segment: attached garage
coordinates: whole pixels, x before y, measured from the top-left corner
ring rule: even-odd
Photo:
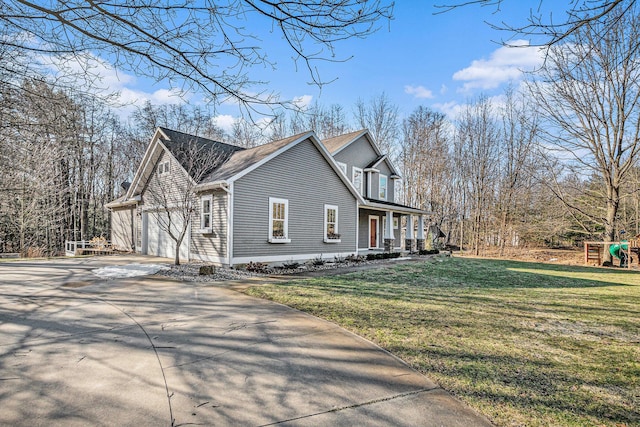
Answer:
[[[168,233],[166,225],[160,225],[168,223],[166,214],[154,212],[144,212],[142,219],[142,253],[144,254],[174,259],[175,255],[175,242]],[[180,260],[189,260],[189,252],[190,224],[185,236],[180,247]],[[172,217],[171,229],[176,236],[183,226],[183,220],[180,215],[174,214]]]

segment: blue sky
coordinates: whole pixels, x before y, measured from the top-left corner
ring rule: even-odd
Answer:
[[[484,22],[519,24],[525,23],[531,8],[522,0],[505,0],[498,11],[496,6],[483,7],[472,5],[438,14],[433,2],[413,0],[398,0],[394,8],[394,19],[390,22],[382,22],[378,32],[364,39],[352,39],[336,43],[337,58],[352,58],[346,62],[317,62],[322,77],[326,80],[337,79],[321,89],[309,84],[310,76],[304,67],[296,68],[281,40],[272,33],[264,32],[262,47],[277,64],[277,72],[262,69],[254,70],[256,76],[269,81],[268,88],[281,94],[283,99],[301,99],[307,102],[317,101],[324,105],[340,104],[350,113],[358,97],[366,101],[384,92],[399,107],[401,116],[405,117],[420,104],[453,116],[465,102],[482,94],[498,99],[510,81],[517,85],[521,80],[521,69],[530,69],[541,62],[538,48],[507,48],[497,43],[511,34],[492,29]],[[180,102],[163,82],[155,83],[124,72],[113,73],[105,63],[105,85],[121,93],[121,101],[129,106],[120,109],[121,116],[126,116],[134,105],[140,105],[146,100],[156,103]],[[238,113],[232,105],[222,105],[217,109],[219,125],[227,126]],[[203,98],[198,94],[185,94],[190,103],[198,103]],[[536,8],[539,2],[535,0],[530,2]]]

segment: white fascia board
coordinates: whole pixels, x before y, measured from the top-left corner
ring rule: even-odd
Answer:
[[[405,207],[392,205],[388,205],[367,200],[364,206],[373,210],[388,211],[390,210],[399,213],[410,214],[427,215],[431,215],[431,213],[427,211],[421,210],[417,208]]]
[[[356,198],[357,202],[364,202],[364,198],[360,194],[355,187],[342,171],[335,160],[331,155],[326,148],[316,136],[313,131],[309,138],[319,151],[338,176]]]
[[[130,199],[126,199],[118,201],[119,200],[115,200],[111,202],[105,204],[104,207],[108,208],[112,208],[125,207],[135,205],[141,201],[141,197],[142,196],[138,195]]]
[[[161,136],[166,136],[158,127],[150,141],[149,145],[148,145],[142,160],[135,174],[131,184],[125,195],[125,199],[130,199],[133,193],[135,195],[135,191],[150,160],[155,149],[156,144],[160,137]]]
[[[389,158],[387,154],[384,154],[370,169],[377,172],[380,172],[374,168],[383,162],[386,162],[388,166],[391,171],[391,179],[401,179],[401,176]]]
[[[229,193],[229,183],[224,180],[220,180],[222,181],[217,181],[205,183],[197,184],[193,189],[194,193],[198,193],[206,191],[213,190],[221,189]]]

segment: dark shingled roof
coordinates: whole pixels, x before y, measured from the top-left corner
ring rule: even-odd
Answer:
[[[212,156],[213,158],[210,164],[200,162],[196,162],[195,164],[202,164],[207,168],[196,172],[201,177],[206,176],[214,171],[230,159],[234,153],[245,150],[244,148],[229,144],[172,130],[160,126],[160,130],[170,139],[161,139],[161,141],[187,172],[194,174],[194,161],[193,156]],[[198,177],[192,176],[195,180]]]

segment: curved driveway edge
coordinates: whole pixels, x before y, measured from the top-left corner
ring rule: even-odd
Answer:
[[[256,299],[219,286],[176,282],[157,278],[116,280],[94,280],[85,274],[81,279],[42,280],[64,276],[54,261],[37,264],[38,275],[31,275],[32,268],[14,263],[0,264],[0,406],[0,425],[232,425],[255,426],[273,425],[346,426],[360,425],[429,426],[489,426],[489,422],[449,395],[431,381],[375,345],[335,325],[277,303]]]

